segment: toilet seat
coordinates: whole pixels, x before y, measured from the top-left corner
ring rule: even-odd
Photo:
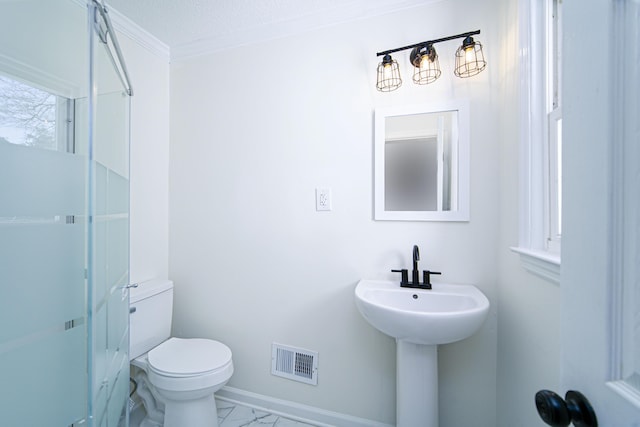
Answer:
[[[216,341],[205,339],[189,339],[171,338],[150,351],[145,355],[147,376],[151,384],[160,389],[171,392],[188,392],[218,386],[227,382],[233,373],[232,352],[226,345]],[[184,394],[186,399],[188,394]]]
[[[232,355],[230,349],[225,345],[217,341],[206,339],[189,339],[171,338],[148,352],[148,364],[150,369],[159,375],[176,378],[191,377],[212,373],[223,368],[231,362]]]

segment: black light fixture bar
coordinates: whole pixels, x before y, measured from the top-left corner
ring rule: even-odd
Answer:
[[[480,34],[480,30],[477,30],[452,36],[436,39],[418,43],[394,49],[378,52],[375,56],[381,56],[405,50],[421,46],[447,41],[463,38],[475,35]]]

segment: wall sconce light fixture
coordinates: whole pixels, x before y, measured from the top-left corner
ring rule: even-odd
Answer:
[[[458,77],[464,78],[476,75],[485,69],[486,65],[481,43],[474,40],[472,36],[480,34],[480,30],[423,42],[410,45],[377,53],[377,56],[384,56],[382,61],[377,67],[377,82],[376,86],[379,91],[388,92],[395,90],[401,86],[402,82],[397,61],[391,58],[391,54],[400,51],[411,49],[410,60],[414,67],[413,82],[422,85],[432,83],[440,77],[441,73],[438,57],[434,44],[460,38],[464,38],[461,46],[456,49],[454,74]]]
[[[401,86],[402,82],[399,71],[399,67],[397,61],[392,59],[390,55],[386,54],[383,58],[382,62],[378,65],[377,72],[377,88],[379,91],[386,92],[393,91]]]

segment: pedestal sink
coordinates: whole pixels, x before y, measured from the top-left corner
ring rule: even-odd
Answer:
[[[489,301],[483,293],[472,285],[434,283],[430,289],[401,288],[398,282],[374,280],[361,280],[357,285],[355,291],[355,299],[358,309],[362,315],[373,327],[396,339],[397,347],[397,373],[396,384],[397,392],[396,427],[438,427],[438,389],[437,346],[461,340],[473,335],[481,326],[486,318],[489,310]]]

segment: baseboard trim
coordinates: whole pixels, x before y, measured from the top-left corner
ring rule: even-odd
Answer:
[[[216,394],[217,399],[250,407],[294,420],[320,427],[393,427],[392,425],[330,411],[310,406],[271,397],[235,388],[233,387],[224,386]]]

